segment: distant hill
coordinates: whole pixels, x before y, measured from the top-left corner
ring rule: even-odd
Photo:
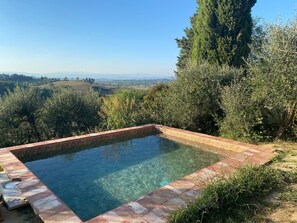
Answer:
[[[130,79],[95,79],[91,78],[79,79],[80,78],[75,79],[73,78],[69,79],[66,77],[62,80],[59,78],[36,77],[19,74],[0,74],[0,96],[4,94],[8,89],[12,91],[17,84],[32,84],[38,87],[49,89],[53,87],[65,87],[70,88],[76,92],[85,93],[91,88],[98,92],[102,96],[113,94],[117,90],[123,88],[133,88],[143,90],[147,90],[151,86],[160,83],[167,83],[173,80],[172,78],[159,78]]]
[[[33,83],[39,80],[37,78],[29,76],[26,76],[22,74],[6,74],[2,73],[1,75],[0,73],[0,96],[6,93],[10,90],[13,90],[17,84],[29,83]]]
[[[161,83],[165,84],[170,82],[174,80],[172,79],[168,79],[165,78],[161,79],[136,79],[118,80],[108,80],[96,79],[96,81],[104,85],[104,86],[108,86],[120,88],[133,88],[146,90],[153,85],[159,84]]]
[[[30,76],[26,76],[22,74],[10,74],[12,75],[6,74],[0,74],[0,81],[4,81],[21,82],[33,82],[38,81],[39,78],[37,78]]]
[[[92,83],[86,82],[82,80],[62,80],[64,81],[59,81],[53,82],[49,84],[40,85],[41,88],[49,88],[53,86],[54,87],[64,87],[72,89],[75,92],[85,94],[83,93],[87,93],[90,88],[92,88],[96,91],[100,93],[99,94],[103,96],[111,94],[117,89],[116,87],[108,86],[109,87],[96,83]]]
[[[1,72],[7,74],[12,74],[16,73],[20,74],[20,73],[26,76],[40,78],[41,76],[46,77],[49,79],[58,79],[62,80],[66,77],[70,80],[75,80],[78,76],[80,79],[91,78],[95,79],[99,81],[104,80],[102,81],[110,80],[108,81],[117,80],[154,80],[167,79],[171,80],[175,78],[175,74],[151,74],[147,73],[131,74],[127,73],[129,74],[104,73],[82,72],[61,72],[41,73],[43,74],[38,73],[18,72],[13,71],[11,72],[0,71]]]

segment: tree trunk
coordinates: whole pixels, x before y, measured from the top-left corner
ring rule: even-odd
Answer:
[[[287,110],[284,120],[283,124],[281,125],[276,134],[275,140],[276,139],[281,139],[283,138],[285,134],[287,129],[292,125],[296,110],[297,104],[297,102],[293,102],[292,106],[290,106]]]

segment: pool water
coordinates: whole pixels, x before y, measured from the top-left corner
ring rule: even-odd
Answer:
[[[53,155],[47,158],[26,162],[25,165],[67,205],[84,221],[88,220],[103,213],[155,190],[204,167],[214,163],[222,159],[219,155],[194,147],[184,145],[157,135],[153,135],[144,137],[132,139],[125,141],[89,148],[83,150],[65,154]]]

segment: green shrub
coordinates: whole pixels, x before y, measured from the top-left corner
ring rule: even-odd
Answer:
[[[4,95],[4,94],[9,92],[7,91],[14,91],[12,90],[16,87],[16,83],[9,81],[0,81],[0,96]]]
[[[264,40],[261,49],[252,49],[252,56],[248,61],[248,66],[250,74],[250,84],[253,90],[251,97],[256,103],[262,107],[262,113],[267,130],[272,138],[284,138],[290,129],[292,128],[297,107],[297,77],[296,73],[297,69],[297,19],[285,24],[280,23],[278,24],[269,25],[266,30],[267,35]]]
[[[254,167],[245,166],[239,169],[237,173],[229,178],[219,180],[211,184],[203,190],[200,198],[196,201],[188,206],[173,213],[169,218],[169,222],[174,223],[211,222],[242,222],[248,218],[247,213],[255,208],[254,203],[258,199],[266,195],[278,186],[282,184],[282,178],[278,171],[266,166]]]
[[[40,131],[38,124],[38,116],[39,110],[43,103],[43,101],[40,90],[34,87],[30,86],[22,86],[24,87],[17,86],[13,91],[9,91],[0,98],[0,147],[10,146],[34,142],[41,140],[41,136]]]
[[[147,123],[163,123],[165,114],[164,113],[164,99],[166,95],[166,93],[168,89],[168,85],[162,84],[159,84],[152,86],[148,91],[147,95],[144,96],[144,101],[142,105],[142,107],[144,114],[144,119],[145,117]]]
[[[222,116],[222,111],[220,107],[220,88],[223,86],[229,85],[232,81],[234,77],[244,75],[244,70],[232,68],[225,66],[210,65],[206,63],[201,64],[190,64],[187,68],[180,70],[176,81],[171,84],[165,95],[163,110],[164,114],[164,123],[168,125],[191,130],[196,131],[213,134],[216,134],[218,129],[216,119]]]
[[[252,90],[248,85],[247,81],[242,81],[237,83],[233,83],[231,86],[227,86],[222,89],[221,101],[221,105],[224,112],[225,117],[221,120],[220,125],[220,135],[226,138],[230,138],[243,141],[258,141],[262,136],[259,131],[256,131],[256,129],[260,130],[263,118],[259,108],[255,102],[251,99]]]
[[[98,94],[92,90],[85,94],[76,93],[69,89],[58,89],[45,103],[42,110],[41,116],[42,122],[44,126],[44,132],[48,138],[55,137],[64,137],[88,132],[93,131],[100,123],[100,117],[98,113],[100,109],[100,102]]]
[[[282,138],[289,136],[296,136],[296,126],[294,120],[296,116],[297,102],[297,81],[296,77],[297,63],[297,43],[296,39],[297,35],[297,20],[290,23],[271,25],[266,28],[265,34],[260,36],[262,39],[260,44],[253,44],[252,51],[248,62],[248,73],[247,78],[229,87],[225,87],[222,92],[222,108],[225,114],[225,118],[220,122],[220,132],[222,136],[245,141],[249,141],[270,140]]]
[[[101,109],[102,110],[101,115],[103,119],[103,128],[108,129],[115,129],[129,127],[139,125],[144,123],[144,118],[142,111],[142,105],[144,96],[144,92],[137,90],[130,89],[126,89],[118,92],[115,94],[107,97],[103,99],[103,103]]]

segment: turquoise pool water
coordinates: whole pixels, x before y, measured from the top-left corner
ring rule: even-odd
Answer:
[[[112,144],[102,145],[69,153],[55,155],[51,154],[49,157],[36,160],[28,161],[24,164],[36,175],[58,196],[84,221],[88,220],[103,213],[155,190],[156,189],[222,159],[221,157],[216,154],[169,140],[158,135],[152,135],[144,137],[132,139],[120,142],[113,142]]]

